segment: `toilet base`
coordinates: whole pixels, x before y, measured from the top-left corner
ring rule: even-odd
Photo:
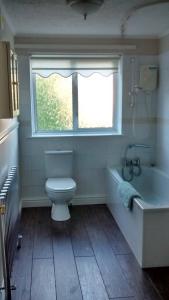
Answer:
[[[68,205],[66,204],[54,204],[53,202],[52,207],[51,214],[51,218],[55,221],[65,221],[69,219],[70,219],[70,215]]]

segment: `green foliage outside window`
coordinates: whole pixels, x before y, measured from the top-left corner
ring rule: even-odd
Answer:
[[[41,131],[71,130],[72,128],[72,77],[65,78],[60,76],[56,74],[54,74],[46,78],[36,75],[36,92],[37,114],[37,129]]]

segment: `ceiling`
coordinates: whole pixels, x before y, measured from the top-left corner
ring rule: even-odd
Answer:
[[[135,6],[149,2],[151,0],[105,0],[104,4],[97,13],[88,16],[86,22],[81,15],[74,11],[66,4],[66,0],[3,0],[5,8],[12,25],[15,32],[16,36],[71,36],[88,36],[105,37],[120,36],[120,25],[125,15]],[[140,37],[156,37],[166,33],[169,29],[169,2],[167,3],[148,7],[137,10],[127,22],[126,33],[127,36]]]

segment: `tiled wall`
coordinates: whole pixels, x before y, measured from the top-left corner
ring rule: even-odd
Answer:
[[[164,171],[169,175],[169,47],[168,50],[160,54],[159,59],[160,70],[159,75],[160,75],[159,80],[159,93],[158,98],[157,119],[158,123],[157,128],[157,146],[156,151],[157,163],[158,167]]]
[[[31,116],[30,85],[29,62],[29,57],[21,55],[19,59],[20,89],[20,99],[21,103],[20,108],[20,157],[21,173],[22,195],[24,201],[24,205],[41,205],[46,203],[46,196],[44,190],[45,177],[44,164],[44,152],[47,148],[51,150],[58,149],[73,149],[75,153],[74,177],[77,182],[77,188],[76,202],[98,202],[104,201],[105,189],[105,170],[106,166],[120,165],[126,145],[132,142],[146,143],[152,145],[152,149],[138,149],[133,151],[133,155],[139,155],[143,163],[149,164],[154,162],[155,136],[155,132],[156,100],[156,91],[152,96],[152,105],[150,109],[150,99],[146,99],[151,112],[147,114],[147,110],[145,110],[145,96],[142,92],[137,98],[136,115],[136,130],[134,136],[132,130],[132,110],[130,106],[130,100],[129,93],[131,82],[131,69],[130,56],[124,56],[124,71],[123,94],[123,136],[85,137],[71,137],[49,138],[31,138]],[[138,78],[138,66],[141,64],[150,64],[157,63],[159,57],[155,56],[136,56],[136,69]]]

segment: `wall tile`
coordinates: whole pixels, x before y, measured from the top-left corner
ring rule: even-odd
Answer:
[[[160,68],[159,87],[158,100],[157,115],[158,119],[157,128],[157,136],[156,157],[158,167],[164,171],[169,175],[169,51],[164,53],[159,56]]]
[[[26,198],[45,197],[44,186],[45,177],[44,160],[44,151],[47,150],[71,149],[75,151],[75,170],[74,174],[78,188],[77,193],[80,195],[101,194],[105,194],[105,177],[104,172],[106,166],[120,165],[122,158],[124,154],[124,150],[127,144],[138,142],[154,145],[155,141],[155,124],[153,124],[149,132],[149,124],[137,124],[136,125],[136,133],[134,137],[132,127],[132,110],[130,106],[130,99],[129,92],[131,88],[131,56],[124,56],[123,96],[123,116],[124,120],[123,129],[123,136],[117,136],[90,137],[48,138],[30,138],[31,134],[31,113],[29,65],[29,59],[25,56],[20,56],[19,61],[20,83],[20,98],[21,104],[20,127],[20,158],[22,190],[22,197]],[[158,59],[156,56],[136,56],[136,82],[138,82],[139,74],[139,65],[146,63],[157,63]],[[144,95],[140,95],[137,100],[136,124],[137,123],[138,118],[147,118],[144,103]],[[154,158],[154,147],[151,152],[145,151],[139,151],[132,155],[139,155],[143,163],[150,164]],[[153,102],[150,117],[155,116],[156,110],[156,93],[152,93]]]

